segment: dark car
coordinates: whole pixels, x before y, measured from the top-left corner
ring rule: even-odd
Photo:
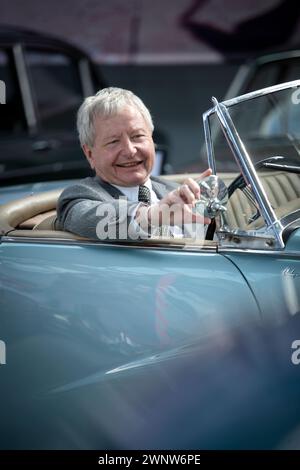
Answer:
[[[293,96],[293,107],[284,99],[283,95],[277,96],[275,101],[274,96],[267,96],[265,100],[260,102],[259,108],[254,100],[245,110],[241,106],[236,112],[235,117],[239,124],[239,130],[243,137],[248,150],[252,155],[254,163],[275,155],[285,155],[293,150],[292,157],[297,159],[299,154],[298,140],[300,135],[299,116],[299,109],[300,95],[297,90]],[[299,79],[300,73],[300,49],[289,50],[264,55],[250,61],[240,67],[226,94],[225,100],[271,86]],[[215,155],[219,171],[230,172],[235,170],[230,159],[225,138],[219,130],[219,125],[212,122],[215,148]],[[203,145],[201,154],[202,160],[206,160],[206,149]],[[197,166],[195,165],[187,170],[193,171]]]
[[[88,55],[82,50],[59,39],[39,33],[15,28],[0,26],[0,79],[6,86],[6,104],[0,107],[0,185],[7,185],[47,180],[57,180],[89,176],[91,171],[78,142],[75,126],[77,110],[85,97],[90,95],[107,85],[102,77],[101,73]],[[162,173],[166,158],[166,149],[159,143],[159,130],[154,137],[158,143],[156,151],[156,164],[152,173],[156,175]]]
[[[7,184],[22,181],[31,181],[45,179],[60,179],[67,176],[72,177],[85,176],[90,171],[87,163],[82,155],[75,131],[75,119],[76,111],[84,97],[94,93],[98,89],[104,87],[104,81],[85,52],[63,41],[46,35],[25,30],[0,26],[0,79],[6,84],[6,104],[0,107],[0,184]]]
[[[231,84],[226,94],[225,99],[229,99],[235,96],[250,92],[260,88],[263,88],[281,83],[299,79],[300,71],[300,48],[296,49],[274,52],[263,55],[249,61],[240,67]]]

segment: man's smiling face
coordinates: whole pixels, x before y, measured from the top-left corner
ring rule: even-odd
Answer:
[[[152,133],[140,112],[132,106],[127,105],[115,115],[107,117],[97,117],[94,122],[95,134],[95,139],[94,144],[91,148],[84,144],[83,149],[92,167],[100,178],[109,183],[127,187],[141,185],[146,181],[153,167],[155,155],[155,150],[152,137]]]

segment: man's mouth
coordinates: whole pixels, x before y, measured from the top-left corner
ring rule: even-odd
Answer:
[[[120,164],[115,165],[118,167],[125,168],[135,167],[143,163],[143,161],[137,161],[133,162],[128,162]]]

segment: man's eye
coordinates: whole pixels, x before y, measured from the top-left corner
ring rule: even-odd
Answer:
[[[135,139],[143,138],[144,136],[144,134],[137,134],[132,137]]]
[[[105,145],[111,145],[116,143],[119,141],[116,139],[113,140],[106,143],[108,144]]]

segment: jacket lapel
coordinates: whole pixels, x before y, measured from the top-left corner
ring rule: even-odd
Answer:
[[[151,177],[152,187],[154,191],[159,199],[163,198],[170,190],[175,189],[172,187],[168,188],[166,184],[160,180],[155,178]],[[111,196],[116,199],[117,199],[121,196],[125,196],[124,195],[121,191],[110,184],[104,181],[100,178],[97,175],[96,178],[98,181],[101,187]]]
[[[97,175],[96,178],[100,184],[101,188],[102,188],[109,194],[114,198],[117,199],[121,197],[119,196],[124,196],[124,195],[119,189],[104,181],[99,177]]]
[[[165,184],[160,181],[154,180],[156,179],[151,178],[152,183],[152,187],[154,191],[158,197],[160,199],[164,197],[168,191]]]

